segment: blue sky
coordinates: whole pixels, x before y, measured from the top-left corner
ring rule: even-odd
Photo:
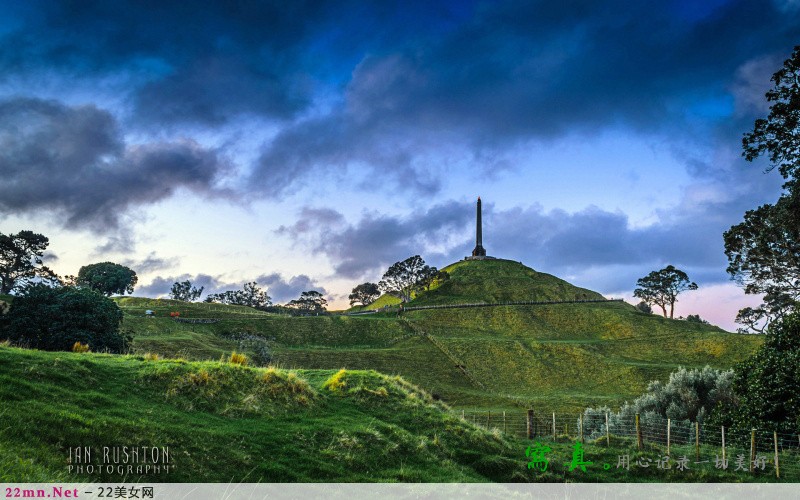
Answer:
[[[163,295],[174,280],[189,278],[215,292],[256,279],[280,303],[308,289],[323,290],[334,305],[345,306],[347,293],[360,281],[377,281],[389,264],[417,253],[438,267],[459,259],[471,251],[475,197],[484,199],[484,243],[490,254],[515,260],[606,294],[629,298],[638,278],[669,263],[686,270],[701,288],[679,300],[677,315],[696,313],[732,330],[736,309],[758,301],[737,289],[726,276],[721,233],[742,219],[744,211],[778,199],[782,179],[765,164],[741,159],[741,137],[768,108],[763,95],[772,75],[800,41],[800,3],[793,1],[434,2],[86,2],[4,2],[0,28],[0,230],[5,233],[34,228],[52,239],[47,261],[59,274],[75,274],[82,264],[107,260],[129,264],[140,276],[136,295]]]

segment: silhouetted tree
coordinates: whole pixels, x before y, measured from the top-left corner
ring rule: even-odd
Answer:
[[[102,262],[81,267],[76,278],[76,284],[80,287],[88,287],[104,295],[109,296],[115,294],[132,294],[135,286],[138,280],[136,273],[128,267],[110,262]]]
[[[357,286],[353,288],[352,293],[348,296],[351,306],[358,304],[365,306],[375,301],[380,295],[380,290],[377,284],[368,282],[357,285]]]
[[[200,297],[204,289],[204,287],[197,288],[192,286],[191,281],[187,280],[182,282],[175,282],[170,291],[170,298],[181,301],[192,302]]]
[[[403,261],[394,263],[384,274],[378,285],[382,291],[393,294],[399,297],[403,302],[407,302],[411,300],[411,295],[414,290],[430,271],[430,267],[426,265],[424,261],[418,254]]]
[[[634,296],[649,304],[653,304],[657,305],[662,309],[664,317],[667,317],[667,306],[669,306],[669,317],[673,319],[674,305],[677,300],[677,295],[683,291],[692,290],[696,290],[698,287],[696,283],[690,281],[685,272],[677,269],[671,265],[668,266],[658,271],[654,271],[637,281],[638,288],[634,290]]]
[[[0,234],[0,293],[7,294],[36,278],[47,280],[55,280],[56,276],[50,269],[43,265],[42,256],[49,243],[48,237],[27,230],[23,230],[15,234]]]

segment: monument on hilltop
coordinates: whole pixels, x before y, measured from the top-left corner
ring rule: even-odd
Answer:
[[[476,229],[476,245],[471,256],[465,258],[465,260],[477,260],[494,259],[494,257],[488,256],[486,255],[486,251],[482,244],[482,206],[480,197],[478,197],[477,204]]]

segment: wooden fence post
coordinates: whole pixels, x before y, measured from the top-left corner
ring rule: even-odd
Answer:
[[[533,414],[534,414],[532,409],[528,409],[527,412],[527,437],[529,440],[533,438]]]
[[[640,416],[637,412],[637,414],[635,414],[635,423],[637,438],[637,446],[638,450],[642,450],[643,446],[643,441],[640,424]]]
[[[671,420],[669,417],[667,420],[667,455],[669,458],[670,454],[670,441],[671,433]]]
[[[580,430],[579,428],[580,438],[580,442],[584,444],[584,431],[583,418],[583,414],[582,412],[579,416],[579,424]]]
[[[696,441],[695,445],[696,449],[696,460],[699,461],[700,454],[699,439],[699,421],[696,421]]]
[[[721,433],[722,453],[722,458],[723,462],[725,461],[726,457],[725,436],[725,427],[721,425]]]
[[[606,427],[607,447],[611,446],[610,445],[610,441],[609,422],[608,413],[606,413],[605,416]]]
[[[753,472],[754,463],[755,459],[755,434],[756,430],[755,429],[751,429],[751,433],[750,454],[750,463],[749,472]]]
[[[556,419],[555,412],[553,412],[552,428],[553,436],[553,440],[555,443],[556,439]]]
[[[778,444],[777,433],[778,432],[774,431],[774,454],[775,468],[776,478],[780,478],[779,460],[778,451]]]

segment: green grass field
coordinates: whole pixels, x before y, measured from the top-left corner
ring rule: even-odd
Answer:
[[[133,334],[133,355],[51,353],[0,346],[0,481],[120,480],[116,473],[82,478],[68,471],[68,451],[74,446],[167,446],[173,451],[175,469],[163,477],[129,475],[126,480],[215,481],[713,481],[772,480],[768,474],[740,477],[713,470],[699,470],[680,475],[654,470],[636,472],[595,469],[585,473],[565,472],[562,466],[537,474],[525,467],[527,440],[462,421],[460,411],[518,412],[531,407],[544,415],[554,412],[576,415],[585,407],[604,404],[614,408],[640,395],[652,379],[665,380],[678,366],[727,368],[751,354],[760,344],[761,338],[724,332],[717,327],[647,315],[622,302],[436,309],[351,316],[294,317],[265,313],[242,307],[127,297],[115,299],[124,312],[123,328]],[[448,266],[452,279],[416,297],[410,305],[424,305],[531,300],[601,299],[597,294],[511,261],[467,261]],[[629,442],[608,448],[586,444],[599,461],[617,462],[616,456],[631,452]],[[556,463],[568,459],[572,445],[566,441],[551,443]],[[249,355],[251,367],[243,367],[225,362],[234,350]],[[178,311],[181,318],[215,320],[200,324],[177,322],[168,316]],[[156,312],[155,318],[144,317],[147,308]]]

